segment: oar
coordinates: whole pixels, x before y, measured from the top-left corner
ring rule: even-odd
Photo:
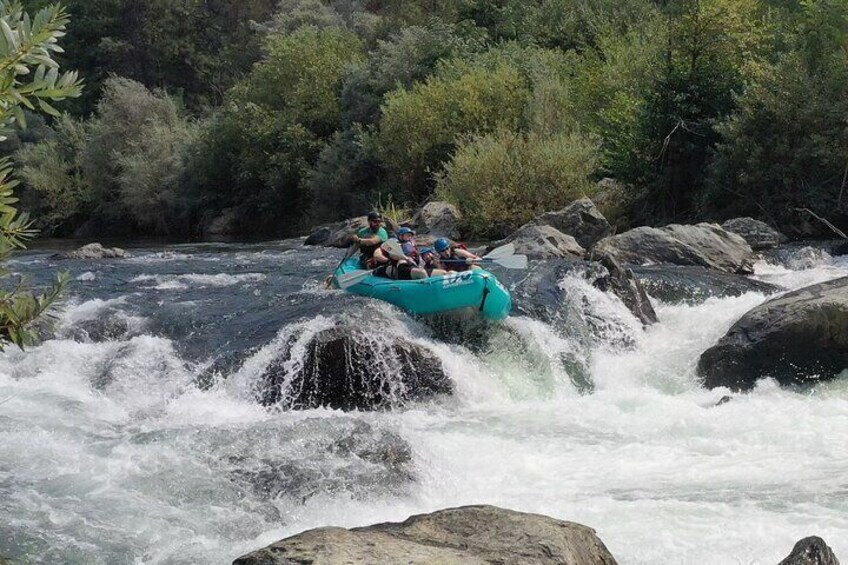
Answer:
[[[373,273],[373,270],[355,270],[336,277],[337,283],[340,289],[346,289],[362,281]],[[393,258],[397,260],[405,257],[400,243],[395,239],[389,239],[384,245],[387,249],[388,254]]]
[[[470,260],[474,263],[483,262],[497,264],[508,269],[526,269],[528,265],[527,255],[515,254],[515,244],[509,243],[493,250],[482,258]],[[462,259],[442,259],[441,262],[446,263],[466,263],[469,261]]]
[[[485,257],[478,259],[471,259],[470,263],[489,263],[496,264],[508,269],[515,269],[522,270],[527,268],[528,264],[528,259],[526,255],[514,255],[500,258],[493,258]],[[462,259],[452,259],[448,260],[441,260],[442,263],[466,263],[470,262]]]

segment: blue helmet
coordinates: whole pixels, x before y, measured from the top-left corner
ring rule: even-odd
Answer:
[[[433,253],[435,252],[433,248],[431,247],[422,247],[420,250],[420,255],[425,255],[429,253]]]
[[[440,238],[435,241],[434,246],[437,252],[442,252],[450,248],[450,243],[448,239],[444,238]]]
[[[411,229],[407,227],[401,227],[398,231],[397,233],[398,237],[408,234],[414,235],[415,234],[414,230]]]

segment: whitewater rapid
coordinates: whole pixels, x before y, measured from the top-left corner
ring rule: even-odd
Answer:
[[[620,564],[774,564],[787,555],[797,539],[813,534],[824,537],[839,558],[848,559],[848,384],[846,377],[802,393],[783,390],[770,381],[717,406],[728,391],[701,389],[693,371],[698,358],[743,314],[768,298],[758,292],[686,305],[655,303],[660,323],[644,330],[621,303],[573,277],[561,282],[595,320],[604,320],[600,338],[588,346],[539,321],[513,316],[484,349],[435,338],[429,328],[388,306],[362,300],[351,305],[343,292],[322,290],[317,282],[337,259],[338,252],[301,249],[293,242],[260,246],[184,246],[165,249],[137,249],[127,264],[82,262],[68,266],[77,281],[52,339],[24,352],[8,348],[0,357],[0,555],[35,563],[224,563],[286,536],[320,525],[359,526],[452,506],[487,503],[579,522],[593,527]],[[344,413],[330,410],[282,411],[260,405],[253,394],[259,376],[284,347],[304,347],[310,336],[341,323],[367,324],[377,316],[376,334],[405,336],[438,356],[455,386],[455,395],[390,411]],[[402,440],[410,448],[408,469],[400,474],[338,448],[338,438],[360,433],[359,424],[373,430],[377,444]],[[798,271],[759,262],[756,277],[790,289],[848,274],[848,264],[826,257]],[[45,252],[22,255],[14,267],[41,280],[58,267]],[[296,494],[252,487],[269,467],[297,480]],[[563,357],[585,364],[592,390],[587,392]]]

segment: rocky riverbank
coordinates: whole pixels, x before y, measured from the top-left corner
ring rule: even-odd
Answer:
[[[351,529],[328,527],[313,529],[279,541],[235,560],[232,565],[367,565],[388,564],[425,565],[482,565],[495,563],[509,565],[616,565],[616,560],[593,529],[586,526],[541,515],[513,511],[491,506],[466,506],[413,516],[401,523],[386,523]],[[839,565],[837,558],[821,537],[808,537],[797,542],[788,556],[777,565]]]

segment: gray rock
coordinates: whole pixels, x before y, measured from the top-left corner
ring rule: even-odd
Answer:
[[[403,563],[407,565],[453,564],[488,565],[495,563],[503,565],[614,565],[616,561],[592,528],[535,514],[522,513],[490,506],[468,506],[414,516],[402,523],[387,523],[352,529],[327,527],[306,531],[234,560],[233,565],[290,565],[308,563],[316,565],[369,565],[379,563]]]
[[[751,390],[758,378],[771,377],[785,385],[812,383],[836,377],[843,369],[848,368],[848,276],[791,292],[754,308],[737,321],[717,344],[702,354],[697,369],[704,380],[704,385],[710,388],[725,386],[735,390]]]
[[[789,556],[788,556],[777,565],[839,565],[839,561],[821,537],[811,536],[802,539],[797,542]]]
[[[746,241],[740,236],[727,231],[715,224],[702,223],[695,225],[669,225],[662,228],[644,227],[637,228],[618,235],[606,238],[597,243],[592,250],[592,254],[608,254],[620,262],[638,265],[655,264],[698,265],[732,273],[749,274],[753,272],[754,253]]]
[[[540,225],[548,225],[567,235],[571,235],[583,248],[589,248],[600,240],[608,236],[613,232],[609,223],[589,198],[583,198],[574,202],[562,210],[554,212],[547,212],[538,217],[535,222]]]
[[[830,263],[833,259],[832,255],[826,250],[821,248],[808,245],[787,245],[775,249],[765,250],[760,254],[764,260],[772,264],[779,265],[791,270],[807,270],[821,265]]]
[[[440,394],[449,394],[453,391],[452,383],[446,374],[438,357],[428,350],[407,340],[387,335],[382,339],[375,339],[360,329],[351,327],[339,327],[320,332],[307,344],[305,358],[292,361],[290,350],[270,364],[260,380],[264,383],[260,398],[264,405],[279,405],[291,409],[305,409],[323,407],[346,410],[370,410],[401,406],[410,401],[421,400]]]
[[[218,236],[234,235],[237,231],[237,214],[234,208],[224,208],[219,215],[213,218],[206,229],[207,235]]]
[[[54,255],[53,258],[60,259],[69,259],[84,260],[99,259],[122,258],[127,258],[131,256],[128,252],[120,248],[105,248],[99,243],[90,243],[73,251]]]
[[[507,238],[491,245],[490,250],[508,243],[514,243],[517,254],[525,254],[531,259],[546,259],[559,258],[582,259],[585,255],[585,249],[578,244],[574,237],[562,233],[555,228],[545,225],[526,224]]]
[[[732,274],[697,266],[655,265],[635,267],[632,269],[636,277],[649,295],[665,303],[674,304],[682,303],[699,304],[712,297],[735,297],[751,292],[758,292],[768,295],[777,292],[779,288],[771,284],[746,277],[742,275]]]
[[[642,286],[634,276],[632,270],[623,267],[610,256],[602,256],[600,262],[607,270],[609,274],[596,280],[593,284],[598,288],[606,292],[611,292],[620,298],[631,312],[646,326],[651,325],[658,322],[658,318],[647,294]]]
[[[442,236],[453,239],[457,239],[460,235],[459,228],[459,222],[461,219],[461,215],[455,206],[449,203],[441,201],[436,201],[427,203],[417,211],[413,219],[413,225],[419,234],[430,234],[434,236]]]
[[[309,419],[284,426],[280,424],[275,431],[265,430],[254,433],[249,444],[242,438],[231,446],[218,448],[215,457],[222,462],[218,469],[234,482],[252,491],[262,500],[277,500],[281,498],[302,503],[318,493],[341,492],[358,497],[365,497],[376,494],[402,495],[414,479],[412,451],[408,443],[395,432],[379,428],[358,419],[334,418],[332,422],[322,422],[318,419]],[[288,450],[271,447],[284,442],[288,445],[301,447]]]
[[[360,229],[367,226],[367,216],[362,216],[341,222],[323,225],[314,229],[304,242],[304,245],[309,245],[342,248],[348,247],[351,243],[351,237]]]
[[[765,223],[761,221],[748,217],[741,217],[732,219],[724,222],[721,227],[728,231],[742,236],[755,251],[760,250],[776,248],[779,244],[784,242],[788,239],[782,234]]]

